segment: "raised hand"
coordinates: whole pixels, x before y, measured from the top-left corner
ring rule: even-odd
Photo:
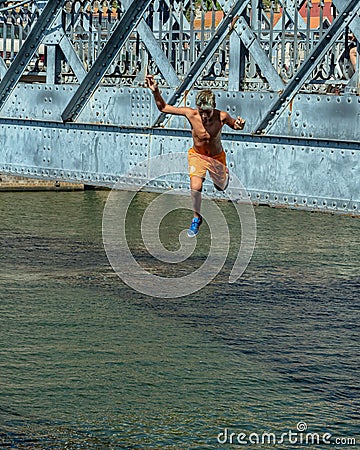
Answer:
[[[157,83],[153,75],[146,75],[145,80],[145,86],[149,88],[154,92],[158,87]]]
[[[244,128],[245,124],[246,121],[239,116],[238,116],[236,120],[235,119],[234,128],[237,130],[242,130]]]

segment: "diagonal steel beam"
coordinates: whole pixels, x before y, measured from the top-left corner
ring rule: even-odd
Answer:
[[[341,15],[337,17],[331,26],[321,38],[316,46],[312,50],[302,65],[289,82],[281,94],[270,106],[253,130],[254,133],[269,131],[281,114],[286,108],[292,99],[309,77],[316,66],[321,60],[343,30],[351,21],[356,16],[360,6],[359,0],[349,0]]]
[[[164,78],[167,83],[170,87],[175,87],[179,85],[180,81],[173,67],[165,55],[161,47],[155,37],[153,32],[144,19],[141,19],[137,27],[137,30],[141,39]],[[124,6],[128,8],[130,5],[131,0],[123,0]]]
[[[137,28],[139,34],[143,42],[155,63],[169,86],[174,88],[180,84],[180,81],[175,70],[164,53],[161,47],[153,34],[153,32],[143,19],[142,19]]]
[[[276,71],[268,57],[258,41],[254,33],[246,21],[244,17],[240,17],[239,21],[234,26],[235,31],[242,41],[244,46],[249,50],[259,67],[262,73],[272,87],[274,91],[279,91],[284,89],[284,84],[281,78]],[[219,0],[219,3],[226,15],[229,9],[228,0]]]
[[[176,73],[155,37],[151,29],[147,24],[145,20],[142,18],[137,27],[137,30],[142,41],[159,69],[165,80],[170,87],[175,87],[179,85],[180,81]],[[129,8],[132,0],[123,0],[122,3],[125,8]],[[66,46],[65,50],[69,54],[71,50],[66,42],[61,41],[61,46]],[[86,74],[86,71],[81,78],[75,73],[79,81],[82,82]],[[75,20],[75,25],[77,24],[81,16],[78,14]],[[81,76],[82,69],[79,65],[78,71]],[[179,19],[173,11],[173,14],[179,22]],[[77,61],[74,54],[71,59]],[[89,2],[82,7],[85,9]],[[189,24],[187,24],[187,28],[190,28]],[[186,21],[185,16],[182,20]],[[73,67],[74,73],[76,69]],[[64,48],[61,49],[64,53]]]
[[[67,105],[62,114],[62,118],[64,122],[69,121],[74,121],[78,116],[100,83],[102,78],[114,60],[116,56],[139,21],[152,0],[134,0],[123,15],[106,44],[91,68]]]
[[[276,71],[265,52],[256,38],[255,34],[252,31],[244,18],[240,17],[239,21],[235,25],[235,31],[238,35],[242,41],[244,45],[249,51],[252,55],[255,61],[259,67],[263,76],[266,78],[273,90],[278,91],[283,90],[285,86],[281,78]]]
[[[285,23],[285,27],[287,27],[290,23],[294,23],[294,19],[293,16],[297,15],[298,24],[298,28],[304,27],[302,28],[306,29],[306,23],[300,14],[299,11],[302,6],[305,2],[307,0],[301,0],[299,5],[298,3],[298,5],[292,0],[278,0],[280,4],[283,8],[285,12],[287,18]],[[281,21],[280,19],[274,27],[274,30],[279,30],[282,26]]]
[[[354,35],[358,42],[360,42],[360,19],[359,15],[358,15],[353,18],[353,19],[349,27],[354,34]],[[347,2],[346,0],[333,0],[333,3],[336,8],[339,12],[340,13],[343,11],[346,6]]]
[[[3,59],[3,58],[0,57],[0,80],[4,77],[8,68],[7,68],[6,64]]]
[[[48,65],[47,68],[47,82],[53,83],[55,80],[55,63],[54,46],[59,46],[72,69],[73,69],[75,75],[81,84],[87,73],[80,59],[68,37],[66,35],[62,25],[61,14],[59,13],[56,19],[55,18],[51,28],[42,43],[47,46]]]
[[[236,17],[242,13],[246,7],[249,0],[237,0],[226,16],[221,21],[214,34],[200,53],[196,62],[191,67],[185,78],[167,102],[168,104],[173,105],[178,103],[185,91],[191,88],[191,87],[196,81],[198,77],[226,36],[229,32],[229,27]],[[164,113],[160,113],[154,122],[153,126],[158,126],[162,123],[166,116]]]
[[[19,80],[37,49],[43,37],[46,35],[47,31],[57,16],[57,12],[64,4],[67,0],[53,0],[48,1],[39,18],[34,25],[24,42],[11,65],[4,76],[0,84],[0,109],[1,109]]]
[[[59,46],[72,69],[73,69],[75,75],[79,82],[81,83],[85,77],[87,72],[86,71],[81,60],[80,59],[73,46],[69,39],[62,29],[63,36],[59,43]]]

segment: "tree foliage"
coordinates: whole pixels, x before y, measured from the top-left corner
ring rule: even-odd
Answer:
[[[195,7],[201,7],[203,3],[205,9],[208,11],[215,9],[220,10],[221,8],[218,2],[217,1],[209,0],[195,0]]]

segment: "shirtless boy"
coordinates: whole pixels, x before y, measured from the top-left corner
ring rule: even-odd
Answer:
[[[185,116],[189,122],[191,126],[193,141],[193,146],[188,152],[188,157],[191,193],[194,215],[188,233],[188,237],[193,237],[198,234],[202,219],[200,212],[201,206],[201,195],[203,182],[207,171],[208,171],[216,188],[221,191],[225,190],[228,184],[229,175],[226,166],[226,155],[223,149],[221,139],[221,131],[224,123],[235,130],[240,130],[244,128],[245,120],[240,117],[234,119],[226,112],[216,109],[215,96],[211,90],[203,90],[198,93],[196,97],[196,109],[188,107],[177,107],[167,104],[160,93],[157,83],[152,75],[146,75],[146,85],[151,89],[157,106],[160,111],[164,113]]]

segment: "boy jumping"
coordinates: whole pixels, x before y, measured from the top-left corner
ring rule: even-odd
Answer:
[[[226,155],[223,149],[221,139],[221,131],[224,123],[235,130],[240,130],[244,128],[245,120],[240,117],[234,119],[226,112],[216,109],[215,94],[210,90],[203,90],[198,93],[196,97],[196,109],[188,107],[177,107],[167,104],[160,93],[157,83],[152,75],[146,75],[146,84],[152,91],[158,109],[164,113],[185,116],[189,122],[191,126],[193,141],[193,147],[188,150],[188,158],[191,194],[194,214],[188,233],[188,237],[193,237],[198,234],[202,219],[200,212],[201,208],[201,195],[203,183],[208,170],[216,189],[222,191],[226,189],[229,179],[228,170],[226,167]]]

